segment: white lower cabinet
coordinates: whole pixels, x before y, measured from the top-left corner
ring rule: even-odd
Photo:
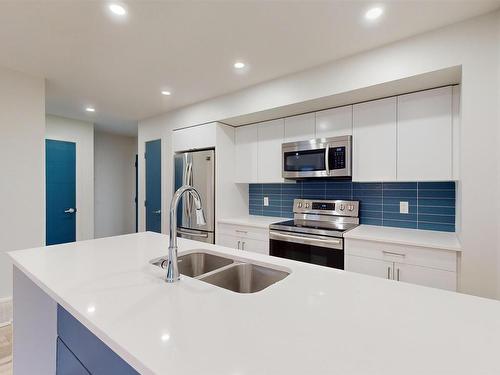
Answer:
[[[269,255],[269,237],[267,229],[234,225],[230,224],[219,224],[219,233],[217,237],[217,245],[225,246],[231,248],[259,253]]]
[[[345,270],[393,280],[453,291],[457,291],[458,275],[458,263],[459,259],[456,251],[451,251],[421,247],[400,245],[391,243],[349,239],[345,240]]]
[[[386,261],[373,259],[351,255],[346,255],[345,264],[346,270],[354,272],[383,278],[392,279],[392,277],[394,266],[393,262]]]
[[[400,263],[394,263],[394,280],[443,289],[456,291],[457,287],[457,274],[454,272],[419,266]]]

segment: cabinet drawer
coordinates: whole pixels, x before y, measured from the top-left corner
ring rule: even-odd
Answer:
[[[93,375],[110,375],[114,374],[127,375],[138,375],[138,373],[126,362],[107,346],[72,315],[58,304],[57,313],[57,331],[60,338],[83,366]]]
[[[269,230],[266,228],[258,228],[246,226],[242,226],[229,224],[219,224],[219,234],[225,234],[238,237],[243,237],[248,239],[252,239],[264,241],[269,241]]]
[[[59,337],[57,340],[57,350],[56,371],[56,375],[65,375],[69,374],[74,375],[91,375],[80,362],[66,346]]]
[[[345,239],[345,248],[346,254],[360,256],[369,258],[389,261],[434,268],[453,272],[457,272],[457,257],[456,252],[451,251],[413,246],[409,246],[389,243],[369,241],[353,239]]]

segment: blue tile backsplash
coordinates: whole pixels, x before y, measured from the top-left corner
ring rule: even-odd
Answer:
[[[293,200],[297,198],[334,200],[339,199],[360,201],[360,220],[361,224],[455,232],[455,182],[451,181],[441,182],[386,182],[362,183],[347,181],[325,180],[310,180],[293,183],[273,184],[249,184],[249,214],[254,215],[272,216],[288,218],[293,218]],[[406,201],[409,205],[409,214],[399,214],[399,201]],[[269,206],[263,206],[263,199],[266,195],[269,199]]]

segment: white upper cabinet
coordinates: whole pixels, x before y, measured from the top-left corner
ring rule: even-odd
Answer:
[[[359,104],[353,106],[353,181],[392,181],[396,180],[396,164],[397,150],[396,121],[397,117],[396,110],[396,97],[367,102]]]
[[[322,111],[316,112],[316,138],[325,138],[341,136],[352,135],[352,111],[353,105],[340,107]]]
[[[316,138],[315,133],[315,113],[310,113],[306,114],[284,118],[285,124],[285,142],[289,142],[304,141]]]
[[[172,144],[174,152],[184,151],[188,150],[215,147],[216,143],[216,122],[177,130],[173,130],[173,136]]]
[[[258,181],[262,183],[277,182],[283,182],[282,173],[281,151],[281,147],[284,137],[284,119],[278,119],[258,124]]]
[[[398,97],[398,155],[397,172],[398,180],[404,181],[427,180],[449,180],[453,179],[452,156],[452,141],[453,137],[452,130],[453,125],[452,110],[452,86],[403,95]]]
[[[236,128],[235,135],[235,182],[240,183],[247,183],[256,182],[258,177],[258,126],[254,125],[244,126]]]

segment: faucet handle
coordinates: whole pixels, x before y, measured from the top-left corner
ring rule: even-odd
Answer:
[[[196,209],[196,220],[197,224],[201,226],[206,224],[206,221],[203,210],[201,207],[200,209]]]

